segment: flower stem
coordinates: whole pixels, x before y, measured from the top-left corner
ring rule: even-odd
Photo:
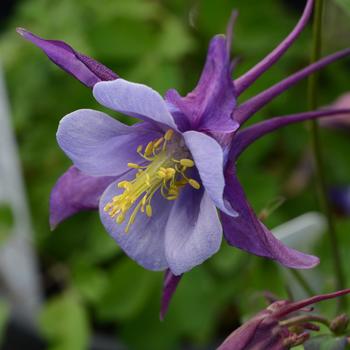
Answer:
[[[308,322],[315,322],[320,323],[328,327],[328,329],[330,325],[330,321],[325,318],[321,316],[315,315],[299,315],[301,316],[296,316],[292,318],[282,321],[278,323],[282,326],[289,327],[301,324]]]
[[[334,219],[328,199],[326,182],[324,170],[324,164],[319,133],[319,127],[316,121],[311,121],[311,132],[313,151],[316,164],[316,177],[320,203],[323,210],[327,218],[328,230],[331,252],[336,280],[336,284],[337,290],[344,289],[346,285],[342,262]],[[324,0],[316,0],[315,7],[313,30],[313,43],[311,63],[315,62],[320,58],[322,49],[322,25]],[[317,87],[318,83],[318,74],[310,76],[308,83],[308,99],[309,109],[312,110],[317,109],[318,105],[317,96],[318,91]],[[338,307],[341,307],[345,311],[347,307],[346,298],[338,298]]]

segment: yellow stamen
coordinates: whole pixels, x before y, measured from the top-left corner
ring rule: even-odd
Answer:
[[[133,163],[128,163],[127,166],[131,168],[138,169],[142,167],[137,164]]]
[[[130,187],[132,185],[127,181],[120,181],[122,182],[118,183],[118,187],[120,188],[124,188],[126,189]]]
[[[189,159],[181,159],[180,162],[181,165],[185,167],[189,168],[194,166],[194,164],[193,160]]]
[[[157,148],[163,143],[164,139],[163,137],[159,139],[154,143],[154,148],[156,149]]]
[[[199,190],[201,186],[200,185],[197,181],[193,179],[189,179],[188,183],[194,188],[198,190],[198,188]]]
[[[189,152],[180,145],[173,145],[176,141],[173,130],[168,130],[162,137],[148,143],[145,148],[141,144],[137,148],[137,152],[147,165],[139,165],[136,163],[127,163],[128,167],[136,170],[135,177],[132,181],[122,181],[118,183],[117,187],[123,191],[112,198],[104,207],[104,211],[119,224],[123,224],[130,210],[131,212],[124,231],[129,232],[131,226],[135,221],[136,217],[139,212],[144,213],[148,217],[152,217],[154,213],[151,203],[153,196],[158,192],[167,200],[176,200],[178,197],[182,188],[188,184],[198,190],[201,186],[196,180],[188,178],[185,173],[187,169],[195,166],[193,160],[188,158]]]
[[[170,141],[172,139],[174,132],[172,129],[170,129],[165,133],[164,138],[166,141]]]
[[[152,208],[150,204],[149,203],[146,207],[146,215],[149,217],[153,216],[152,215]]]
[[[116,220],[117,223],[120,224],[125,220],[125,216],[122,214],[118,215],[118,216]]]
[[[154,141],[152,141],[148,143],[145,149],[144,155],[147,157],[151,155],[153,151],[153,149]]]

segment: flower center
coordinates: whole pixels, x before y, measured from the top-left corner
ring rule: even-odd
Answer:
[[[144,150],[142,145],[138,146],[137,153],[143,158],[145,165],[141,165],[133,163],[128,163],[128,167],[137,170],[135,177],[132,181],[122,181],[118,183],[117,187],[123,189],[123,193],[112,198],[112,200],[105,205],[104,211],[109,213],[110,217],[115,219],[118,224],[124,223],[127,211],[134,207],[124,231],[127,233],[134,222],[139,210],[150,218],[153,213],[151,202],[154,195],[158,190],[165,199],[170,200],[174,200],[178,198],[181,189],[188,184],[198,190],[201,185],[195,180],[186,176],[186,172],[188,168],[193,168],[195,164],[193,160],[189,158],[190,154],[185,148],[180,146],[174,139],[174,134],[173,130],[168,130],[162,137],[148,143]]]

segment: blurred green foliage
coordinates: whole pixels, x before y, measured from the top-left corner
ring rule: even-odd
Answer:
[[[5,64],[13,117],[36,234],[35,241],[47,284],[47,302],[43,308],[40,322],[42,334],[49,342],[51,350],[85,350],[93,333],[111,333],[129,349],[144,350],[183,349],[184,344],[207,345],[211,348],[241,321],[265,306],[262,291],[268,290],[281,297],[286,297],[285,283],[276,263],[248,255],[223,243],[221,251],[208,262],[185,275],[174,298],[165,322],[161,323],[158,318],[162,274],[145,271],[124,255],[104,231],[96,213],[82,213],[64,223],[53,233],[48,230],[48,201],[51,187],[69,165],[69,161],[59,149],[54,138],[59,120],[67,113],[80,108],[103,109],[94,100],[89,90],[57,68],[35,47],[21,39],[15,32],[15,26],[24,27],[46,38],[64,40],[80,51],[102,62],[126,79],[148,84],[162,93],[173,86],[183,94],[193,88],[202,69],[209,40],[214,34],[223,32],[232,8],[237,8],[240,14],[235,29],[233,55],[242,59],[234,76],[239,75],[253,65],[280,42],[297,21],[299,13],[293,6],[293,1],[269,0],[207,0],[197,1],[175,0],[99,0],[29,0],[19,2],[0,39],[0,58]],[[282,130],[261,140],[247,151],[238,164],[239,174],[250,201],[258,212],[280,195],[287,196],[287,202],[268,218],[267,225],[272,227],[307,211],[319,209],[312,183],[300,193],[285,193],[286,181],[310,143],[306,125],[296,125]],[[326,161],[328,182],[336,184],[350,183],[350,161],[346,150],[350,145],[350,136],[323,130],[322,139]],[[255,84],[241,99],[248,98],[308,63],[311,36],[309,27],[287,55]],[[349,90],[349,63],[340,62],[324,70],[321,76],[320,101],[325,106],[342,92]],[[256,116],[254,120],[306,110],[306,86],[305,81],[284,94]],[[334,282],[326,237],[314,251],[323,259],[317,270],[323,279],[320,291],[333,290]],[[342,253],[346,258],[350,242],[350,220],[338,219],[337,226],[342,242]],[[333,51],[335,41],[328,35],[324,52]],[[334,4],[327,11],[327,16],[340,9]],[[345,268],[350,282],[350,263]],[[332,35],[344,35],[333,28]],[[124,122],[131,122],[125,117],[119,116]]]

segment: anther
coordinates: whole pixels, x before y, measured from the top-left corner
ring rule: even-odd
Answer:
[[[150,181],[150,177],[149,174],[146,174],[146,180],[145,181],[147,186],[150,187],[151,185]]]
[[[120,216],[119,214],[116,220],[117,223],[120,224],[125,220],[125,218],[124,214],[120,214]]]
[[[118,188],[124,188],[126,189],[130,187],[130,183],[127,181],[120,181],[122,182],[118,183]]]
[[[189,168],[194,166],[194,164],[193,160],[189,159],[181,159],[180,162],[181,165],[185,167]]]
[[[134,163],[128,163],[127,166],[134,169],[139,169],[140,167],[138,164]]]
[[[157,148],[161,145],[164,140],[164,139],[162,136],[161,138],[157,140],[154,144],[154,148]]]
[[[150,204],[149,203],[146,207],[146,215],[149,217],[153,216],[152,215],[152,208]]]
[[[192,187],[198,190],[199,188],[200,190],[200,185],[197,181],[193,179],[189,179],[188,182]]]
[[[166,141],[170,141],[172,139],[174,132],[172,129],[171,129],[167,130],[167,131],[164,136],[164,138]]]
[[[147,157],[148,156],[152,154],[153,150],[154,142],[152,141],[148,143],[145,149],[144,155]]]

